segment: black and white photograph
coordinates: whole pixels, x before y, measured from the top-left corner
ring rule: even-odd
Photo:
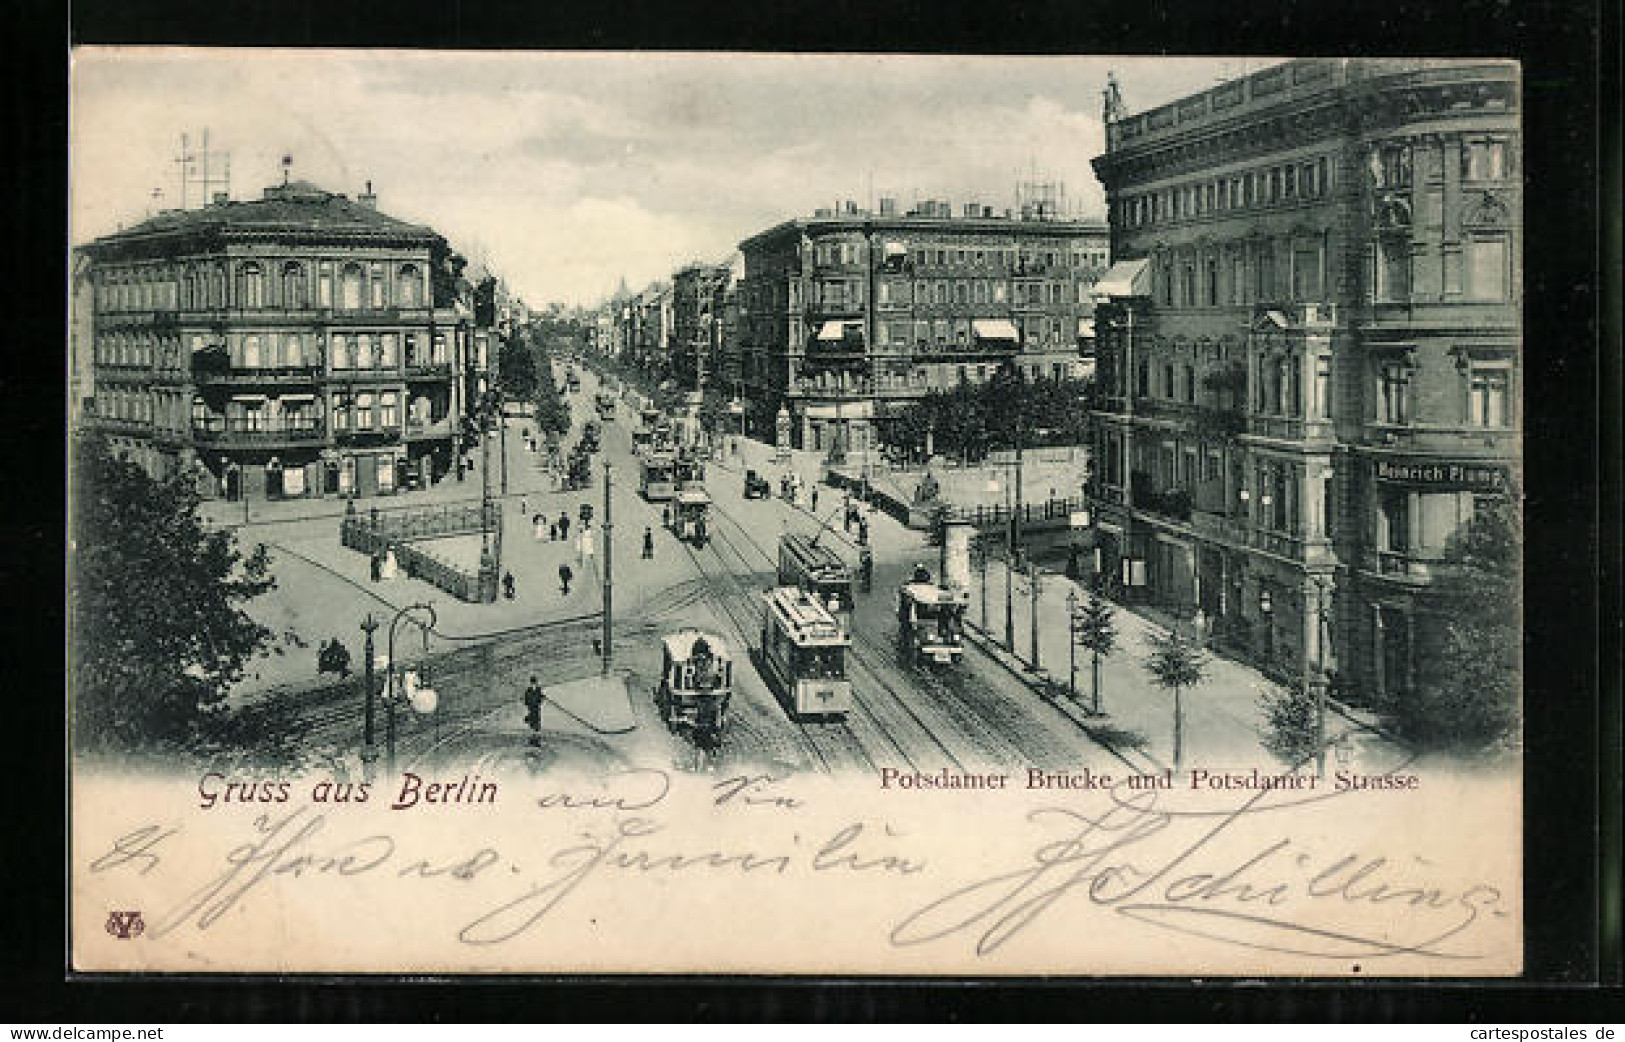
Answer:
[[[1521,67],[1511,59],[399,51],[77,47],[71,73],[68,584],[74,966],[89,971],[666,972],[1506,977],[1521,970],[1523,707],[1523,164]],[[726,898],[728,936],[697,939],[684,920]]]

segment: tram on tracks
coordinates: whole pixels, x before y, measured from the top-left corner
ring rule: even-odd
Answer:
[[[697,548],[704,549],[709,539],[709,513],[711,502],[709,494],[702,488],[680,488],[675,493],[672,528],[678,538]]]
[[[916,664],[955,664],[962,660],[964,653],[964,620],[969,604],[969,590],[964,588],[940,585],[928,580],[906,582],[899,588],[897,604],[898,632],[903,654]]]
[[[763,676],[795,716],[843,717],[853,705],[851,683],[847,676],[847,651],[852,639],[827,610],[805,590],[783,586],[766,593],[759,658]]]
[[[669,501],[676,495],[675,472],[676,458],[669,452],[651,451],[642,456],[639,461],[639,489],[646,501]]]
[[[716,634],[692,628],[684,628],[668,635],[662,640],[663,654],[661,678],[654,690],[654,701],[663,721],[672,733],[686,733],[701,750],[713,752],[720,746],[727,720],[733,682],[733,669],[726,642]]]
[[[706,471],[705,464],[692,447],[684,447],[677,452],[674,464],[674,482],[679,490],[700,487],[704,480]]]
[[[813,595],[831,613],[844,632],[851,633],[853,610],[853,579],[850,569],[831,547],[819,543],[817,538],[797,533],[787,533],[780,538],[776,580],[780,586],[797,587]]]

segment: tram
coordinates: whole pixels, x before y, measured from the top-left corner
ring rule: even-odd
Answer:
[[[969,589],[938,585],[929,581],[912,581],[903,584],[898,591],[898,609],[899,639],[904,655],[916,664],[957,664],[964,656],[963,638],[964,622],[969,603]]]
[[[833,549],[799,533],[789,533],[780,537],[777,576],[778,585],[801,588],[814,596],[832,614],[844,633],[851,633],[853,609],[852,575],[848,567]]]
[[[704,548],[709,538],[709,510],[711,503],[709,495],[701,488],[680,488],[675,493],[674,510],[672,516],[672,528],[678,538],[698,548]]]
[[[668,501],[674,498],[676,491],[674,479],[675,457],[669,452],[650,451],[639,460],[639,489],[646,501]]]
[[[676,487],[680,490],[700,487],[705,477],[705,464],[691,447],[684,447],[678,451],[674,464],[674,479]]]
[[[604,422],[613,422],[615,413],[615,399],[612,393],[606,390],[600,390],[596,396],[596,409],[599,416]]]
[[[718,635],[692,628],[685,628],[664,637],[661,679],[654,690],[654,702],[663,720],[671,732],[686,732],[701,750],[714,752],[720,745],[727,720],[732,688],[732,663],[725,641]]]
[[[589,420],[584,423],[580,442],[585,452],[592,453],[599,451],[601,444],[601,428],[597,422]]]
[[[579,376],[573,367],[567,370],[566,384],[568,393],[578,393],[581,389],[581,381]]]
[[[844,716],[852,706],[852,689],[846,671],[846,654],[851,637],[822,605],[804,590],[783,586],[766,594],[759,655],[763,677],[782,696],[794,716]]]

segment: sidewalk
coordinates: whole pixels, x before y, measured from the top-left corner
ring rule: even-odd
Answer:
[[[1261,743],[1268,727],[1259,697],[1274,684],[1252,667],[1207,653],[1207,681],[1184,693],[1184,760],[1187,767],[1286,769]],[[1101,707],[1111,727],[1144,735],[1141,753],[1159,766],[1173,765],[1173,696],[1153,683],[1142,665],[1148,654],[1147,635],[1167,631],[1129,609],[1118,606],[1114,616],[1118,649],[1101,664]],[[1040,675],[1026,674],[1035,682],[1043,675],[1065,687],[1069,678],[1069,593],[1076,591],[1080,602],[1088,597],[1081,585],[1060,575],[1041,574],[1038,602]],[[1406,753],[1371,728],[1334,709],[1327,714],[1327,739],[1341,742],[1328,757],[1328,769],[1357,766],[1369,770],[1386,770],[1404,760]],[[986,574],[987,620],[983,624],[981,576],[973,572],[968,622],[1002,650],[1005,636],[1007,574],[1003,560],[990,558]],[[1032,663],[1032,584],[1025,575],[1017,573],[1011,586],[1015,657],[1025,664]],[[1077,649],[1077,704],[1080,709],[1090,705],[1090,656],[1084,648]]]

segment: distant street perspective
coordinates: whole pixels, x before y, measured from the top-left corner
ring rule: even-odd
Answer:
[[[1516,68],[1500,62],[1302,59],[1247,68],[1091,61],[1053,90],[1070,108],[1052,124],[1081,151],[993,174],[975,146],[949,138],[916,170],[843,169],[843,194],[726,185],[727,171],[675,203],[659,178],[619,183],[574,231],[501,238],[535,203],[525,189],[491,193],[360,151],[344,164],[296,133],[178,127],[161,189],[105,188],[72,253],[72,683],[75,750],[113,763],[200,761],[258,773],[320,769],[341,777],[614,771],[642,766],[731,777],[866,773],[882,788],[979,788],[1002,771],[1029,787],[1065,788],[1091,771],[1213,779],[1327,775],[1373,786],[1420,761],[1497,762],[1521,749],[1521,156]],[[661,148],[661,100],[627,86],[627,116],[594,132],[617,138],[598,176],[619,178],[634,147]],[[813,162],[785,129],[751,123],[774,162]],[[874,107],[905,104],[911,84],[878,80]],[[862,113],[821,121],[836,153]],[[690,128],[698,141],[730,129],[724,106]],[[1018,105],[1007,81],[991,76],[981,104]],[[697,59],[667,83],[703,84],[716,70]],[[629,198],[691,233],[625,216]],[[554,128],[549,162],[581,144]],[[375,97],[413,89],[382,76]],[[568,190],[598,200],[590,176]]]

